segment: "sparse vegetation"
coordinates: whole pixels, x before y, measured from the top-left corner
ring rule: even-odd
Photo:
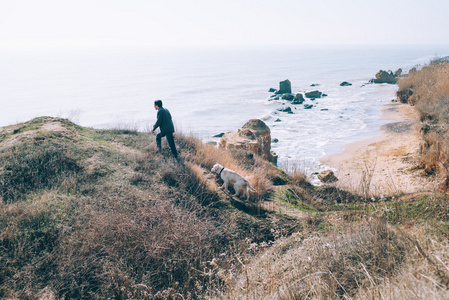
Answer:
[[[129,129],[101,130],[80,127],[64,119],[43,117],[0,129],[0,298],[13,299],[106,299],[349,299],[406,297],[410,295],[431,295],[435,298],[447,296],[448,274],[445,259],[449,254],[447,246],[448,211],[446,196],[421,195],[375,201],[330,186],[314,187],[299,170],[289,175],[259,157],[244,151],[229,152],[179,134],[177,140],[182,163],[173,160],[167,146],[157,155],[154,136]],[[209,170],[217,162],[243,174],[257,190],[248,204],[233,198],[218,188],[223,182]],[[415,283],[423,286],[406,292],[402,289]]]

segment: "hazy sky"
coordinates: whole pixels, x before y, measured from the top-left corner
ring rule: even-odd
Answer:
[[[287,44],[449,44],[449,1],[444,0],[307,0],[117,0],[0,0],[0,46],[11,46],[100,45],[124,45],[145,44],[162,47],[169,46],[201,46]]]

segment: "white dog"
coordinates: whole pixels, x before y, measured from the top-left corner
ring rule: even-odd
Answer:
[[[245,178],[236,172],[226,168],[217,163],[216,163],[211,170],[211,172],[217,173],[220,175],[224,182],[223,186],[221,188],[225,187],[226,191],[228,191],[228,187],[229,183],[234,185],[235,194],[233,196],[239,196],[239,191],[242,187],[247,197],[246,201],[250,200],[249,199],[249,190],[256,191],[249,183]]]

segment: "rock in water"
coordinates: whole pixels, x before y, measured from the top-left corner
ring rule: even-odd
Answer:
[[[314,106],[311,104],[305,104],[304,107],[304,109],[310,109]]]
[[[305,93],[305,97],[308,98],[321,98],[322,93],[320,91],[316,90],[314,91],[313,91]]]
[[[277,111],[290,113],[291,114],[293,113],[291,108],[289,107],[285,107],[287,108],[281,108],[277,109]]]
[[[302,94],[301,93],[297,93],[294,98],[292,102],[292,104],[302,104],[305,100]]]
[[[382,70],[378,71],[375,76],[376,77],[375,79],[371,79],[370,82],[375,83],[386,83],[393,84],[397,82],[397,78],[391,73],[393,72],[389,72]]]
[[[279,84],[279,89],[277,93],[280,94],[292,93],[291,86],[291,82],[287,79],[288,80],[281,81]]]
[[[282,99],[290,101],[292,101],[294,98],[293,94],[286,93],[288,94],[284,94],[282,97]]]
[[[402,75],[402,71],[403,71],[400,67],[399,69],[395,71],[393,75],[394,77],[398,77]]]

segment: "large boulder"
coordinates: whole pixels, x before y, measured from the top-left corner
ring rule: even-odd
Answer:
[[[227,149],[236,149],[249,151],[261,156],[271,162],[275,164],[277,163],[277,155],[271,151],[271,132],[268,126],[262,121],[258,119],[251,119],[237,132],[228,132],[222,137],[218,146]]]
[[[292,93],[291,84],[291,82],[287,79],[288,80],[281,81],[279,84],[279,90],[275,93],[281,94]]]
[[[375,83],[384,83],[395,84],[397,81],[397,79],[391,71],[389,72],[382,70],[378,71],[375,76],[376,78],[370,80],[370,82]]]
[[[339,180],[338,179],[334,174],[333,171],[329,170],[325,170],[325,171],[320,172],[317,177],[323,182],[326,183],[331,183]]]

